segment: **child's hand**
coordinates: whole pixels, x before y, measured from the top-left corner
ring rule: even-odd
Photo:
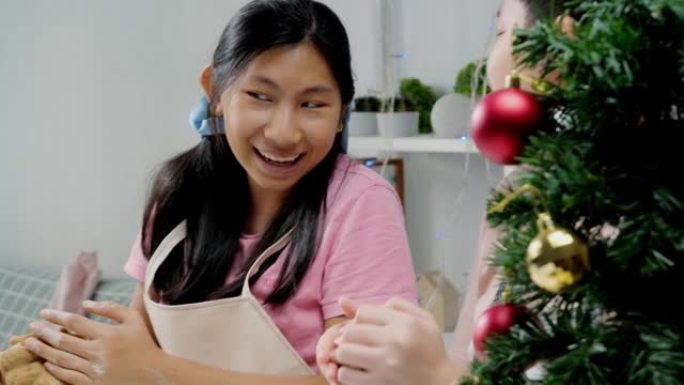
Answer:
[[[316,358],[317,364],[321,373],[325,378],[329,384],[337,385],[337,371],[339,367],[332,359],[331,355],[336,346],[334,341],[338,338],[342,329],[348,322],[343,322],[327,329],[319,339],[316,348]]]
[[[41,312],[41,316],[48,322],[38,322],[31,325],[33,332],[39,339],[31,338],[24,343],[32,352],[46,360],[45,366],[52,375],[66,383],[79,385],[93,384],[154,383],[154,380],[146,381],[153,375],[148,368],[163,359],[163,353],[155,344],[140,313],[135,310],[114,303],[98,303],[84,302],[86,311],[117,321],[115,325],[103,324],[79,315],[50,310]],[[55,324],[73,333],[74,335],[49,327],[50,323]]]
[[[329,384],[335,385],[339,385],[337,378],[337,372],[340,366],[332,359],[332,355],[337,345],[337,341],[344,329],[351,321],[347,321],[333,326],[327,329],[319,339],[316,349],[316,356],[317,364],[321,373],[325,378]],[[347,318],[353,319],[356,314],[357,307],[345,299],[341,299],[340,303],[342,310]]]
[[[447,357],[441,332],[431,314],[405,300],[395,298],[388,301],[385,306],[360,306],[354,319],[343,330],[332,353],[332,359],[338,366],[336,381],[342,385],[360,385],[364,384],[385,385],[441,385],[454,383],[457,377],[454,371],[454,367]]]

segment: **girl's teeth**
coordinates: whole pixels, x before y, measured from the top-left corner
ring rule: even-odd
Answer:
[[[260,152],[265,158],[271,161],[279,163],[289,163],[293,162],[299,158],[299,154],[295,156],[288,158],[280,158],[261,152]]]

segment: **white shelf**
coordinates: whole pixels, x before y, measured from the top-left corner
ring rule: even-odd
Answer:
[[[419,135],[421,136],[396,138],[372,137],[349,137],[348,150],[350,154],[367,156],[380,152],[412,152],[435,153],[478,153],[476,146],[471,140],[455,138],[454,139],[437,137],[432,135]]]

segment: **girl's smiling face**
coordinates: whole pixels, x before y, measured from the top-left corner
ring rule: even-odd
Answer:
[[[343,108],[340,91],[332,72],[325,59],[311,43],[304,42],[296,45],[272,48],[258,55],[241,73],[220,96],[219,113],[224,115],[226,137],[230,147],[236,158],[248,175],[249,184],[251,191],[286,193],[302,178],[321,162],[331,149],[336,135],[342,128],[342,114]]]

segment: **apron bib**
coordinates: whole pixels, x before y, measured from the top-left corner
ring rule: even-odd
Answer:
[[[186,222],[184,221],[165,237],[150,259],[145,276],[144,289],[144,303],[157,340],[163,351],[171,355],[184,358],[213,367],[242,372],[268,374],[313,374],[309,367],[284,336],[250,291],[249,278],[255,274],[261,265],[268,257],[281,250],[289,243],[290,231],[261,254],[250,268],[243,284],[241,295],[234,298],[226,298],[182,305],[164,305],[153,300],[150,293],[156,272],[169,254],[186,236]]]

